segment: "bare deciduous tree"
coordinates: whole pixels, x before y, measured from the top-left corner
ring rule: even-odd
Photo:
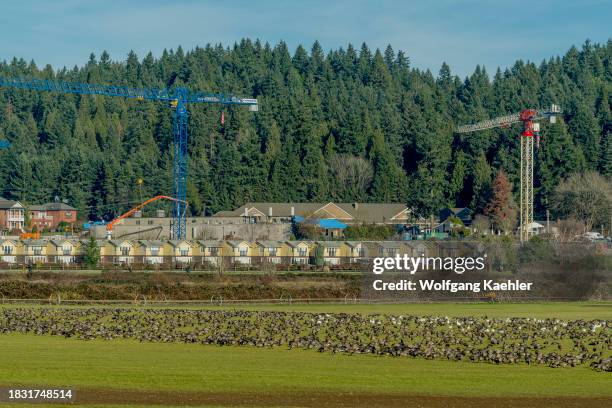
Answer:
[[[557,231],[556,237],[558,241],[563,242],[572,242],[577,240],[577,237],[584,233],[585,229],[585,225],[584,222],[571,218],[563,220],[560,220],[556,223]]]
[[[480,234],[484,234],[488,233],[491,227],[490,223],[489,218],[481,214],[477,214],[479,215],[476,215],[472,223],[472,227]]]
[[[365,195],[373,179],[373,169],[371,163],[362,157],[341,154],[335,155],[329,159],[329,168],[332,175],[337,180],[340,190],[339,192],[340,198],[355,200]]]
[[[581,221],[585,224],[585,230],[581,232],[589,231],[595,226],[610,224],[610,215],[612,211],[612,182],[596,172],[590,172],[575,174],[561,182],[555,190],[552,200],[553,209],[560,218],[572,218]]]

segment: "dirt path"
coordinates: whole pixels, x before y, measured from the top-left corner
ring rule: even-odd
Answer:
[[[612,397],[595,397],[591,398],[575,397],[459,397],[414,395],[366,394],[348,393],[344,394],[328,393],[250,393],[240,392],[232,393],[204,392],[146,391],[107,389],[96,389],[76,388],[76,405],[107,404],[149,405],[156,406],[204,406],[209,405],[235,407],[289,407],[312,408],[356,408],[361,407],[374,408],[378,407],[385,408],[453,408],[458,407],[481,408],[533,407],[572,408],[599,407],[612,406]]]

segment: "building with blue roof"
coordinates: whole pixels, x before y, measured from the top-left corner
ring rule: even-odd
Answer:
[[[345,229],[347,228],[347,225],[341,222],[336,219],[329,218],[319,219],[306,219],[301,216],[295,216],[292,221],[296,224],[304,223],[316,225],[324,231],[324,236],[334,238],[342,237]]]

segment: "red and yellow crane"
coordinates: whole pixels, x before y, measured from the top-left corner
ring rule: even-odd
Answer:
[[[546,110],[538,109],[526,109],[517,114],[507,115],[456,128],[456,133],[466,133],[502,127],[507,127],[514,123],[523,122],[524,129],[520,136],[520,152],[521,156],[520,167],[520,219],[519,234],[521,242],[525,242],[529,239],[531,231],[530,226],[533,222],[533,197],[534,141],[539,148],[540,132],[540,120],[548,118],[551,123],[555,123],[557,116],[561,114],[560,106],[552,104],[550,108]]]

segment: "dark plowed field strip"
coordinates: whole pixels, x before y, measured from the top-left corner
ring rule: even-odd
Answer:
[[[573,397],[461,397],[400,394],[394,395],[387,394],[331,393],[251,393],[237,392],[227,393],[148,391],[109,389],[97,389],[76,388],[76,405],[114,404],[165,406],[193,406],[266,407],[337,408],[379,407],[384,408],[439,408],[468,407],[473,408],[540,407],[563,408],[604,407],[612,405],[612,398],[598,397],[591,398]]]

